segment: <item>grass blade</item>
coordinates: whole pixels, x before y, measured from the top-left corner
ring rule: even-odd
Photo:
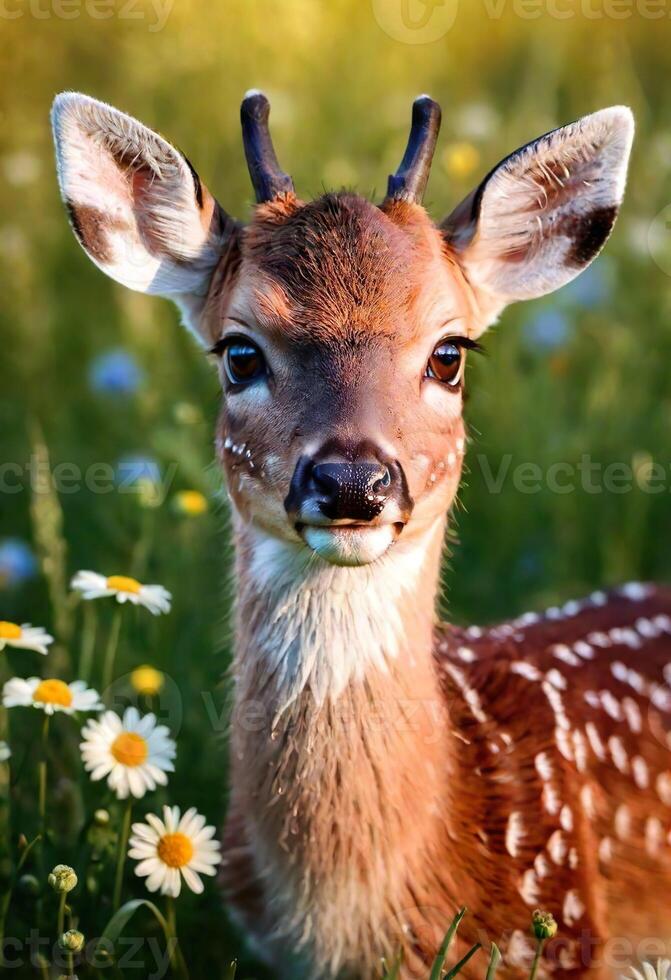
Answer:
[[[223,980],[235,980],[237,969],[237,961],[233,961],[229,966],[227,970],[224,974]]]
[[[396,956],[389,970],[384,975],[383,980],[398,980],[403,957],[402,949]],[[382,962],[386,971],[386,961]]]
[[[464,906],[455,916],[447,932],[432,966],[429,980],[442,980],[444,965],[452,942],[459,926],[467,910]]]
[[[495,943],[492,943],[489,964],[486,976],[486,980],[494,980],[495,975],[501,960],[501,953],[498,947]]]
[[[475,953],[481,948],[481,944],[478,943],[473,946],[461,960],[445,975],[444,980],[453,980],[459,973]]]
[[[135,899],[127,902],[114,914],[105,927],[99,939],[96,953],[100,950],[107,952],[105,941],[115,946],[125,927],[137,910],[143,907],[151,911],[162,929],[170,955],[176,959],[177,972],[183,977],[188,977],[188,972],[178,945],[167,920],[155,904],[147,899]]]

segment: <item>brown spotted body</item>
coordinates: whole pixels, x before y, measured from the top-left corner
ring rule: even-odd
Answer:
[[[433,222],[421,203],[438,132],[441,111],[426,95],[415,101],[407,150],[379,206],[353,193],[327,193],[311,203],[300,200],[272,150],[266,97],[253,91],[242,101],[243,142],[258,205],[246,227],[230,218],[180,152],[134,119],[85,96],[67,92],[56,99],[53,115],[60,184],[78,239],[96,264],[120,283],[175,299],[188,325],[218,359],[223,398],[215,443],[231,502],[236,561],[235,702],[231,722],[230,804],[221,877],[231,910],[279,975],[294,980],[375,980],[382,960],[403,949],[403,980],[424,980],[451,916],[464,903],[472,910],[461,927],[457,955],[473,942],[498,942],[504,954],[501,976],[520,978],[528,973],[530,913],[538,905],[557,916],[561,934],[546,950],[541,972],[561,978],[611,975],[641,957],[640,938],[666,935],[667,917],[653,886],[668,881],[671,778],[666,730],[671,710],[671,598],[663,591],[636,585],[489,629],[436,627],[435,614],[444,538],[467,447],[463,412],[466,356],[508,303],[547,294],[573,279],[606,243],[622,199],[634,123],[624,107],[608,108],[541,137],[506,157],[442,223]],[[616,935],[629,944],[627,961],[615,963],[606,941]],[[472,960],[466,976],[482,977],[482,961]]]

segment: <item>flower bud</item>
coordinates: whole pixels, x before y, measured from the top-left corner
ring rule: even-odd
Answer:
[[[82,933],[74,929],[70,929],[61,935],[59,939],[59,946],[63,951],[71,953],[78,953],[84,948],[85,942],[85,938]]]
[[[41,888],[39,880],[33,874],[24,874],[19,879],[17,885],[19,892],[30,897],[35,897],[40,894]]]
[[[75,870],[66,865],[59,864],[53,868],[52,872],[48,875],[48,883],[53,890],[60,893],[69,892],[76,887],[78,880]]]
[[[545,940],[553,938],[557,932],[557,924],[551,913],[540,910],[535,910],[532,917],[532,931],[536,938],[540,940]]]
[[[110,822],[110,815],[108,810],[100,808],[94,812],[93,819],[94,822],[97,826],[102,827],[107,826]]]

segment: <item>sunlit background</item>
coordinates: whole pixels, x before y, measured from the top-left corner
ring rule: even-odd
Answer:
[[[450,561],[445,573],[447,613],[457,622],[485,622],[540,607],[625,579],[671,578],[671,206],[671,74],[668,69],[671,4],[532,3],[477,0],[428,5],[416,0],[227,0],[217,4],[128,0],[5,0],[0,13],[0,465],[0,619],[39,622],[58,634],[55,662],[65,674],[77,664],[80,609],[65,597],[68,577],[79,568],[133,574],[171,589],[176,602],[169,618],[131,617],[120,650],[123,671],[148,662],[167,674],[162,711],[178,733],[178,765],[170,796],[221,822],[225,808],[224,671],[230,655],[227,506],[212,458],[212,433],[218,394],[214,373],[168,303],[125,291],[98,272],[75,243],[58,198],[48,120],[51,99],[60,89],[80,89],[136,115],[183,149],[225,208],[242,219],[250,212],[251,190],[241,148],[238,117],[240,97],[250,86],[264,89],[272,101],[272,127],[280,159],[304,197],[347,185],[379,200],[406,143],[411,99],[424,90],[443,104],[443,128],[426,200],[434,216],[441,219],[503,155],[542,132],[605,105],[631,104],[638,124],[629,188],[622,213],[606,252],[582,277],[552,298],[509,309],[485,340],[487,357],[471,360],[467,412],[472,437]],[[214,886],[203,899],[185,898],[184,944],[194,977],[221,977],[225,958],[242,955],[241,977],[265,976],[228,931]],[[63,847],[78,835],[84,811],[81,791],[64,775],[55,787],[63,803]],[[596,468],[587,481],[558,472],[562,493],[547,484],[551,464],[578,465],[585,455]],[[38,656],[5,654],[13,671],[24,675],[41,666]],[[17,793],[17,808],[30,826],[32,800]],[[519,476],[528,462],[540,466],[541,482]],[[59,493],[49,489],[48,466],[59,473]],[[32,896],[25,895],[19,910],[30,921]]]

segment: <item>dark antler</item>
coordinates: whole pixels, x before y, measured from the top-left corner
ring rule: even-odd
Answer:
[[[269,101],[264,94],[258,91],[251,91],[245,95],[241,105],[241,119],[244,149],[251,179],[258,203],[268,202],[280,194],[294,192],[294,186],[291,178],[281,170],[273,146],[268,126],[270,107]]]
[[[412,123],[408,143],[402,161],[396,173],[390,176],[388,181],[387,200],[403,200],[421,204],[427,182],[441,122],[441,107],[427,95],[423,95],[414,100],[412,112]]]

